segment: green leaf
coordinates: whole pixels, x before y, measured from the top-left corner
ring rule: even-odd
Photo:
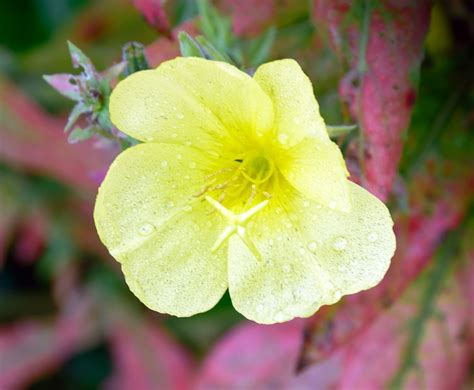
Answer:
[[[180,48],[181,55],[185,57],[194,57],[207,58],[201,47],[189,34],[184,31],[179,31],[178,37]]]
[[[68,142],[72,144],[82,141],[86,140],[92,137],[94,134],[92,127],[87,127],[86,129],[82,129],[78,127],[77,127],[69,134],[68,138]]]
[[[345,125],[331,126],[327,125],[326,127],[329,135],[332,138],[347,134],[357,128],[356,124],[352,125]]]
[[[67,123],[64,129],[65,132],[68,132],[82,114],[88,112],[88,108],[81,102],[78,102],[73,108],[70,113],[68,118]]]
[[[141,70],[149,69],[149,65],[145,55],[145,48],[143,44],[136,42],[128,42],[123,46],[122,51],[122,59],[128,64],[123,74],[126,76]]]
[[[233,64],[233,62],[230,57],[226,54],[222,52],[221,52],[215,47],[203,36],[198,36],[197,35],[196,40],[200,46],[203,50],[207,58],[214,60],[226,62]]]
[[[82,67],[87,75],[91,77],[96,76],[97,72],[90,59],[76,46],[72,42],[68,41],[68,46],[70,53],[73,65],[75,68]]]
[[[248,55],[250,67],[251,66],[255,67],[265,62],[269,56],[272,47],[276,37],[276,27],[270,27],[260,36],[252,41],[249,47],[249,51]]]

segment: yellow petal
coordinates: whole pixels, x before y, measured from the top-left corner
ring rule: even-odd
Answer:
[[[213,162],[208,160],[197,150],[186,146],[153,143],[138,145],[125,151],[115,160],[99,190],[94,211],[94,218],[99,236],[110,252],[121,264],[131,290],[141,301],[153,310],[180,316],[187,316],[208,310],[216,304],[226,289],[227,269],[225,247],[212,255],[209,250],[223,228],[221,220],[215,215],[208,215],[208,204],[204,201],[197,201],[193,195],[200,191]]]
[[[330,140],[324,141],[313,137],[304,139],[303,141],[289,149],[282,149],[278,155],[278,159],[276,163],[280,171],[293,186],[305,196],[328,207],[346,212],[350,210],[350,204],[347,174],[348,174],[343,157],[337,145]]]
[[[232,237],[229,244],[229,290],[235,308],[246,317],[260,323],[272,323],[286,321],[296,317],[306,317],[311,315],[322,305],[335,303],[344,295],[354,293],[374,286],[382,279],[388,267],[395,248],[395,239],[392,228],[393,223],[385,204],[356,184],[350,183],[349,188],[353,210],[349,213],[333,210],[301,197],[295,192],[270,200],[274,203],[257,215],[251,233],[252,240],[263,258],[259,262],[238,237]]]
[[[267,63],[260,66],[255,73],[254,78],[266,93],[269,95],[273,102],[275,115],[275,136],[280,144],[291,146],[297,144],[304,138],[308,136],[313,136],[323,140],[329,140],[324,121],[319,112],[319,106],[314,96],[311,82],[296,61],[289,59],[284,59]]]
[[[210,149],[220,152],[223,146],[235,147],[234,143],[238,145],[244,144],[257,134],[263,135],[273,127],[273,107],[270,99],[252,78],[229,64],[189,57],[171,60],[163,63],[156,69],[135,73],[118,84],[111,95],[110,110],[112,122],[122,131],[142,141],[191,144],[199,148]]]

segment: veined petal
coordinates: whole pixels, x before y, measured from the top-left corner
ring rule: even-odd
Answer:
[[[256,218],[252,231],[252,238],[263,259],[260,263],[237,237],[233,237],[229,244],[229,289],[233,303],[237,310],[248,318],[261,323],[281,322],[296,317],[306,317],[314,313],[320,306],[337,302],[343,295],[350,294],[373,287],[380,282],[388,268],[395,249],[395,237],[392,229],[393,223],[386,206],[374,196],[350,181],[349,187],[353,210],[348,213],[333,210],[301,197],[294,191],[278,199],[272,199],[273,205],[268,207]]]
[[[305,196],[325,206],[347,212],[351,209],[347,176],[348,174],[343,157],[337,145],[330,140],[324,141],[313,137],[305,139],[298,144],[288,149],[282,149],[278,156],[276,163],[280,171],[293,186]]]
[[[289,59],[285,59],[267,63],[260,66],[255,73],[254,78],[266,93],[269,95],[273,102],[275,114],[275,136],[281,145],[290,146],[297,144],[304,138],[308,136],[312,136],[324,140],[329,140],[324,121],[319,112],[319,106],[315,98],[311,82],[296,61]]]
[[[99,236],[110,252],[121,264],[129,287],[142,302],[154,310],[175,315],[186,316],[205,311],[214,306],[226,290],[227,268],[225,247],[213,254],[209,251],[223,227],[217,215],[207,215],[209,205],[204,201],[198,201],[193,195],[200,191],[213,162],[205,157],[202,152],[192,148],[178,145],[151,143],[137,145],[120,154],[111,166],[107,175],[99,190],[94,211],[94,218]]]
[[[179,57],[163,63],[155,69],[135,73],[119,83],[112,93],[110,107],[112,122],[122,131],[142,141],[191,144],[200,148],[220,151],[223,146],[234,147],[233,143],[240,145],[271,130],[273,123],[273,109],[271,100],[251,77],[229,64],[190,57],[184,58]]]

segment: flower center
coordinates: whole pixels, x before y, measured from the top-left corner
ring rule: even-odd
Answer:
[[[272,175],[274,171],[274,165],[272,160],[267,158],[265,155],[257,152],[251,152],[243,161],[243,166],[242,175],[246,178],[251,182],[255,184],[261,184],[266,182]]]

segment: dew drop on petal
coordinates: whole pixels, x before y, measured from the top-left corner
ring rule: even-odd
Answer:
[[[310,206],[310,202],[306,200],[303,202],[303,207],[307,208],[308,207]]]
[[[176,133],[172,133],[171,137],[173,138],[177,138],[178,136],[178,134]]]
[[[264,308],[265,307],[261,304],[258,304],[256,308],[258,313],[262,314],[261,313],[263,312]]]
[[[285,263],[282,268],[284,269],[282,270],[286,273],[289,273],[291,270],[291,266],[289,264]]]
[[[312,241],[308,243],[308,248],[311,252],[315,252],[317,248],[317,243],[314,241]]]
[[[321,209],[322,207],[322,205],[321,204],[317,204],[316,207],[317,209]]]
[[[300,248],[299,251],[300,254],[303,255],[305,254],[305,249],[304,248]]]
[[[340,237],[336,239],[333,244],[333,249],[337,251],[344,251],[347,245],[347,241],[344,237]]]
[[[367,241],[373,242],[377,241],[378,237],[377,233],[373,232],[369,234],[367,238],[369,240]]]
[[[189,163],[189,168],[193,169],[196,168],[196,163],[192,161]]]
[[[149,223],[146,223],[139,227],[139,234],[143,236],[147,236],[151,234],[153,232],[154,228],[154,226],[153,225]]]
[[[284,314],[281,312],[280,312],[276,314],[275,319],[278,322],[283,322],[285,318]]]
[[[175,205],[173,201],[169,201],[167,204],[168,209],[169,208],[173,208]]]
[[[334,210],[336,208],[337,204],[335,201],[330,201],[328,206],[329,206],[330,209]]]
[[[168,165],[168,161],[164,160],[161,162],[161,167],[166,168]]]
[[[279,143],[284,144],[286,144],[288,141],[288,135],[284,133],[282,133],[278,135],[278,139]]]
[[[177,115],[178,120],[179,119],[183,119],[184,117],[184,115],[180,113],[178,114]]]
[[[273,239],[269,239],[268,244],[271,246],[273,246],[274,242]]]
[[[182,159],[182,155],[178,153],[176,156],[176,157],[178,160]]]
[[[335,299],[339,300],[342,296],[341,292],[338,290],[337,289],[334,293],[334,295]]]
[[[188,212],[192,211],[192,207],[191,205],[188,205],[184,206],[183,210],[187,212]]]

